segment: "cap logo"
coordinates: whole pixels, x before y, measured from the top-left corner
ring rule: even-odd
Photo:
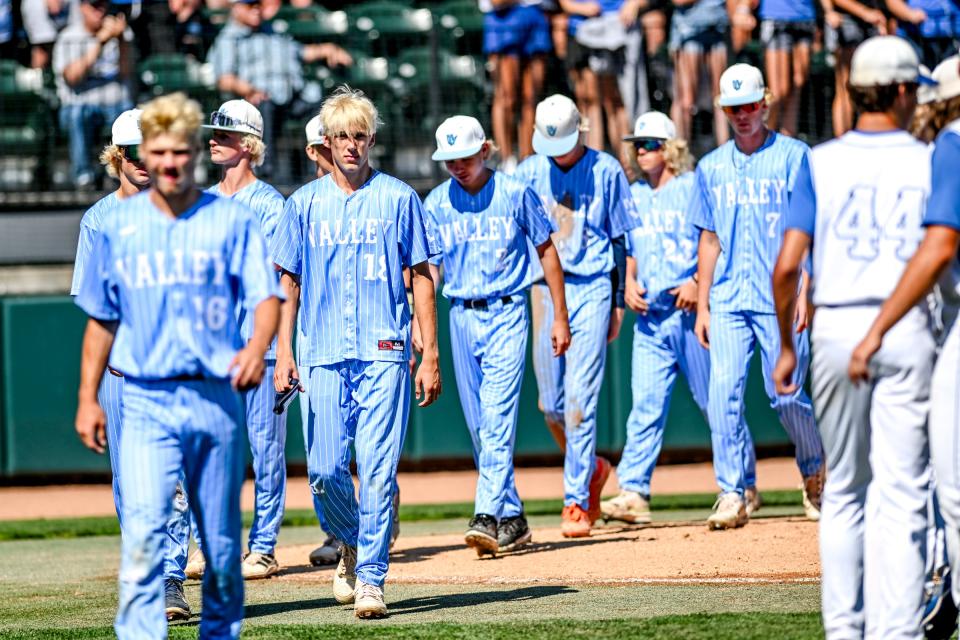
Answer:
[[[644,122],[640,122],[638,128],[640,130],[644,129],[646,125],[646,123]]]
[[[552,137],[556,135],[557,130],[557,126],[553,125],[547,125],[546,128],[548,135]]]
[[[452,146],[453,145],[455,144],[457,137],[455,134],[447,134],[446,138],[448,145]]]
[[[735,90],[739,91],[742,85],[742,81],[740,80],[733,80],[732,82],[734,90]]]

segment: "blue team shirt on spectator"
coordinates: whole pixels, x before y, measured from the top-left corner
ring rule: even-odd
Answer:
[[[627,233],[627,252],[636,262],[636,281],[648,291],[643,296],[649,301],[651,308],[665,310],[675,308],[675,296],[667,292],[692,278],[696,271],[699,230],[687,220],[687,211],[694,186],[694,173],[688,172],[671,180],[659,190],[654,190],[646,182],[638,182],[631,185],[631,191],[638,211],[642,219],[642,225]]]
[[[114,191],[96,202],[86,211],[81,219],[77,251],[76,255],[71,290],[72,297],[78,295],[86,268],[89,262],[95,241],[100,231],[101,223],[105,214],[121,202],[116,191]]]
[[[732,140],[705,156],[696,168],[696,187],[692,193],[689,210],[690,222],[697,227],[716,233],[721,247],[710,295],[711,311],[750,311],[774,314],[771,280],[772,272],[781,246],[791,194],[803,159],[810,152],[807,145],[792,138],[771,132],[764,144],[750,156],[743,154]]]
[[[298,322],[298,363],[302,366],[328,365],[350,360],[375,361],[406,361],[409,357],[410,313],[403,280],[403,268],[423,263],[438,252],[425,227],[422,203],[412,187],[392,177],[374,170],[369,180],[360,189],[348,195],[328,175],[299,188],[287,201],[271,245],[271,252],[277,265],[288,272],[301,275],[301,301]]]
[[[953,37],[960,34],[960,0],[908,0],[907,4],[910,8],[923,10],[926,14],[926,19],[918,25],[901,24],[897,31],[899,35],[910,38],[918,34],[924,38],[940,38]]]
[[[960,165],[960,122],[959,120],[938,135],[932,157],[932,189],[927,205],[924,221],[924,226],[941,225],[960,230],[960,176],[958,172]]]
[[[249,208],[204,192],[190,209],[174,220],[153,206],[148,191],[125,200],[105,215],[76,302],[89,316],[104,321],[119,322],[110,359],[111,365],[131,379],[162,380],[188,375],[224,379],[230,377],[229,364],[243,343],[233,311],[239,300],[251,312],[258,304],[279,293],[263,238]]]
[[[442,255],[431,259],[431,263],[444,265],[444,297],[456,299],[486,299],[516,294],[528,288],[532,282],[528,241],[537,247],[547,241],[553,228],[538,196],[521,182],[495,171],[479,192],[471,196],[456,180],[450,179],[431,191],[424,203],[426,218],[432,234],[442,251]]]
[[[514,177],[531,187],[540,198],[556,230],[552,237],[565,273],[582,277],[590,277],[609,273],[614,267],[611,239],[624,235],[642,222],[637,213],[626,177],[618,161],[608,154],[587,148],[583,157],[567,171],[561,170],[551,158],[537,154],[526,159],[518,167]],[[534,281],[542,278],[542,268],[537,260],[534,264]]]
[[[601,14],[615,12],[619,12],[625,0],[598,0],[601,10]],[[578,26],[583,22],[588,19],[586,16],[569,14],[568,19],[568,33],[575,36]],[[581,1],[585,2],[588,0],[573,0],[577,2]]]
[[[228,198],[245,205],[252,210],[259,223],[259,227],[268,247],[283,211],[284,198],[275,188],[258,179],[230,196],[221,196],[218,184],[206,189],[211,194]],[[249,313],[243,305],[238,305],[236,311],[242,338],[248,342],[253,335],[253,314]],[[265,359],[276,359],[276,339],[274,339],[265,354]],[[279,273],[276,273],[276,279],[279,286]]]
[[[815,22],[816,16],[813,0],[761,0],[759,8],[759,16],[761,20],[771,20],[787,22]]]

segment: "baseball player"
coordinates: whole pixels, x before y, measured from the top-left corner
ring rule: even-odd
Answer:
[[[305,132],[307,141],[305,151],[308,159],[315,163],[316,171],[316,177],[321,178],[325,175],[332,172],[332,161],[329,147],[325,146],[323,142],[323,127],[319,115],[315,115],[307,124],[305,128]]]
[[[113,123],[111,144],[102,151],[100,159],[109,175],[119,180],[119,188],[93,205],[82,217],[71,291],[71,295],[78,296],[104,216],[125,200],[149,188],[150,178],[137,150],[142,140],[140,129],[140,109],[132,109],[122,113]],[[178,482],[174,494],[172,515],[167,524],[167,537],[164,542],[164,581],[165,607],[168,620],[189,619],[191,612],[183,591],[189,531],[189,509],[182,487]],[[98,387],[97,398],[106,415],[106,439],[113,479],[113,492],[116,511],[123,532],[123,513],[120,486],[120,435],[122,431],[122,408],[123,378],[120,372],[108,366]]]
[[[952,57],[937,66],[932,76],[939,82],[937,90],[941,120],[947,123],[937,136],[931,164],[931,191],[922,223],[925,231],[918,248],[906,266],[895,288],[886,299],[862,340],[851,352],[848,374],[854,382],[872,381],[884,373],[883,358],[889,342],[922,310],[925,297],[938,282],[942,303],[943,331],[929,389],[928,437],[939,505],[945,524],[950,573],[955,576],[960,568],[960,480],[958,474],[957,417],[960,413],[958,366],[960,359],[960,265],[957,258],[960,245],[960,216],[956,205],[960,200],[960,181],[956,169],[960,160],[960,58]],[[928,629],[928,637],[950,637],[953,618],[938,629]],[[960,590],[956,580],[952,580],[952,602],[960,602]]]
[[[537,194],[523,183],[484,166],[493,150],[479,122],[473,117],[458,115],[446,119],[436,131],[437,148],[431,159],[444,162],[451,178],[432,190],[424,202],[426,218],[442,249],[442,255],[431,259],[433,265],[443,264],[445,283],[442,294],[451,300],[450,319],[451,343],[460,399],[473,443],[474,457],[479,473],[474,512],[465,535],[466,544],[482,555],[512,550],[529,543],[532,537],[514,481],[513,456],[520,391],[524,371],[528,325],[525,294],[531,283],[529,242],[536,247],[555,311],[551,334],[553,356],[562,356],[571,342],[560,261],[549,235],[553,229]],[[434,277],[439,283],[439,269]]]
[[[744,415],[744,393],[749,365],[755,347],[760,344],[766,393],[796,448],[796,460],[803,478],[804,506],[807,518],[817,520],[823,476],[821,440],[815,425],[810,401],[800,386],[790,395],[776,395],[770,375],[781,347],[769,279],[783,238],[787,206],[799,168],[810,149],[803,143],[770,130],[765,125],[769,99],[760,70],[745,64],[735,64],[722,73],[718,107],[724,110],[735,137],[703,158],[696,169],[694,190],[689,209],[689,221],[700,230],[698,250],[698,305],[695,331],[701,344],[710,350],[710,377],[707,403],[716,477],[721,491],[707,525],[712,529],[738,527],[748,523],[747,502],[755,509],[758,494],[748,484],[746,460],[753,456]],[[797,380],[805,377],[808,351],[805,289],[801,287],[797,307],[795,342],[799,359]]]
[[[540,403],[548,426],[565,453],[562,534],[567,537],[587,537],[600,512],[600,494],[612,467],[606,459],[595,455],[597,403],[603,376],[607,343],[617,337],[623,317],[623,290],[626,278],[624,234],[640,224],[625,175],[618,162],[608,154],[583,146],[581,118],[574,102],[565,96],[552,95],[537,105],[533,143],[536,154],[519,165],[516,176],[533,189],[540,197],[557,230],[552,237],[564,270],[565,292],[572,338],[570,350],[562,357],[553,356],[552,330],[555,314],[552,299],[536,265],[531,295],[534,341],[533,353]],[[617,284],[611,286],[611,272]]]
[[[694,186],[693,161],[686,141],[677,137],[675,124],[664,114],[652,111],[639,116],[632,135],[624,138],[636,148],[636,159],[645,179],[630,185],[634,203],[644,223],[628,233],[625,303],[638,314],[633,335],[632,386],[633,405],[627,423],[627,439],[617,473],[620,486],[620,495],[600,503],[604,518],[639,524],[650,523],[650,481],[662,444],[672,390],[679,370],[683,372],[695,401],[706,415],[709,372],[709,352],[700,345],[693,331],[697,296],[696,274],[698,230],[687,221],[686,212]],[[746,462],[749,487],[755,471],[755,459]],[[752,442],[747,451],[753,452]]]
[[[928,310],[918,305],[891,331],[870,372],[871,385],[858,385],[848,377],[849,356],[863,331],[874,319],[919,242],[925,204],[930,188],[930,149],[904,130],[916,108],[920,61],[909,43],[895,36],[876,36],[861,43],[851,59],[850,94],[859,114],[855,129],[832,141],[819,145],[802,161],[792,193],[783,245],[772,279],[783,346],[773,375],[778,394],[794,394],[800,383],[794,376],[798,358],[793,341],[797,286],[806,254],[812,255],[812,297],[817,319],[813,334],[812,389],[828,467],[821,508],[820,537],[824,624],[827,638],[872,637],[922,637],[920,622],[923,610],[929,479],[926,423],[935,347]]]
[[[314,494],[319,496],[330,531],[345,544],[333,582],[334,597],[341,603],[353,603],[356,616],[363,618],[387,616],[382,588],[387,574],[393,488],[409,411],[410,393],[410,314],[403,284],[402,268],[413,268],[413,289],[425,352],[414,383],[421,407],[431,404],[440,392],[434,288],[426,259],[434,252],[425,228],[420,200],[409,186],[370,167],[368,161],[378,124],[376,107],[362,92],[340,87],[323,104],[320,115],[333,162],[333,172],[302,187],[289,198],[271,245],[275,263],[283,270],[282,283],[290,298],[283,308],[275,382],[278,391],[288,388],[290,376],[303,381],[302,407],[307,433],[308,474]],[[359,482],[359,505],[349,471],[351,442],[355,449]],[[292,355],[292,333],[299,305],[298,359],[301,375]]]
[[[251,447],[255,483],[254,490],[254,513],[249,535],[249,552],[243,556],[242,571],[244,579],[267,578],[280,570],[274,552],[284,510],[286,481],[285,447],[286,437],[286,413],[277,416],[273,411],[275,396],[273,380],[276,352],[272,343],[266,353],[264,377],[259,386],[243,393],[248,440]],[[249,102],[239,99],[225,102],[210,117],[210,123],[201,127],[210,130],[209,150],[212,163],[223,168],[221,181],[207,190],[211,194],[232,199],[247,206],[256,214],[265,241],[269,243],[283,209],[284,197],[273,187],[257,178],[253,170],[262,163],[266,149],[262,139],[263,121],[259,110]],[[192,578],[201,578],[205,568],[202,549],[203,539],[194,527],[194,535],[198,548],[191,557],[186,574]],[[247,341],[252,337],[253,317],[245,308],[239,305],[236,311],[242,337]]]
[[[279,310],[276,281],[257,221],[245,206],[202,192],[193,185],[193,174],[200,150],[199,130],[202,119],[199,107],[180,93],[157,98],[146,105],[140,120],[144,137],[139,149],[154,187],[125,201],[105,216],[76,302],[90,317],[84,338],[76,428],[85,446],[102,451],[105,417],[95,394],[109,354],[113,367],[124,374],[124,427],[120,444],[120,477],[124,526],[120,575],[120,598],[115,627],[118,638],[165,638],[161,549],[164,524],[171,512],[169,501],[182,469],[187,492],[203,538],[207,565],[203,586],[202,638],[239,638],[243,612],[243,583],[240,565],[240,490],[244,468],[241,401],[235,390],[256,387],[263,374],[265,352],[274,336]],[[253,338],[244,344],[232,310],[240,303],[255,315]]]

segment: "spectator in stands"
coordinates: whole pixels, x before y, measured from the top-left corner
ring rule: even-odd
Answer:
[[[751,41],[753,32],[757,25],[756,19],[753,13],[756,3],[749,0],[727,0],[728,15],[731,27],[731,51],[735,62],[749,62],[741,57],[744,47]]]
[[[941,61],[957,52],[957,41],[960,36],[960,0],[886,0],[888,10],[898,21],[899,26],[897,34],[911,42],[917,51],[922,63],[930,68],[935,68]]]
[[[626,30],[626,42],[624,52],[624,66],[619,77],[619,88],[624,103],[625,117],[631,123],[640,115],[650,110],[650,101],[647,83],[646,57],[644,53],[644,28],[640,19],[641,11],[649,6],[649,0],[624,0],[620,10],[621,21]]]
[[[492,125],[495,142],[500,150],[501,157],[500,170],[510,175],[519,161],[531,155],[535,108],[542,98],[546,71],[546,55],[552,51],[550,25],[537,0],[480,0],[480,8],[484,15],[483,49],[489,60],[493,82]],[[516,125],[519,110],[519,139]]]
[[[66,27],[77,4],[76,0],[22,0],[20,7],[23,26],[31,46],[31,67],[36,68],[45,68],[50,65],[52,49],[59,33]]]
[[[352,58],[341,48],[330,43],[302,45],[286,35],[277,34],[264,27],[260,0],[231,0],[230,20],[217,37],[207,57],[212,63],[218,87],[221,91],[238,95],[258,107],[264,118],[264,141],[269,152],[260,173],[263,178],[270,177],[273,171],[274,145],[277,128],[287,121],[303,121],[308,114],[318,110],[321,97],[318,91],[305,90],[303,63],[322,61],[330,67],[352,64]]]
[[[206,59],[207,52],[213,42],[216,32],[203,12],[202,0],[151,0],[143,5],[143,17],[134,24],[135,43],[138,48],[140,60],[156,54],[183,54],[201,62]]]
[[[97,134],[100,128],[113,122],[122,111],[132,108],[131,87],[133,65],[130,50],[130,36],[124,15],[107,15],[108,0],[82,0],[79,5],[80,20],[71,24],[58,35],[53,51],[53,65],[61,106],[59,115],[61,128],[68,132],[71,164],[75,183],[78,188],[92,188],[97,164],[92,162],[91,150],[98,146]]]
[[[701,69],[706,61],[711,85],[711,95],[718,95],[720,77],[728,63],[727,41],[729,29],[729,22],[725,0],[673,0],[675,5],[672,19],[669,45],[674,61],[674,98],[671,108],[671,117],[677,128],[677,137],[686,140],[692,138],[692,120],[696,111]],[[724,113],[720,108],[714,108],[714,133],[718,147],[729,139],[729,131]]]
[[[887,35],[887,19],[882,10],[882,0],[820,0],[824,11],[827,49],[834,54],[835,94],[832,109],[833,135],[839,137],[853,126],[853,106],[848,89],[850,64],[854,50],[864,40],[874,35]]]
[[[586,118],[589,126],[586,143],[589,147],[601,150],[605,148],[604,129],[605,124],[610,146],[625,168],[630,166],[631,155],[622,141],[627,129],[626,111],[617,80],[623,71],[626,36],[626,30],[621,21],[620,13],[624,0],[560,0],[561,7],[569,16],[568,25],[567,65],[573,81],[579,110]]]

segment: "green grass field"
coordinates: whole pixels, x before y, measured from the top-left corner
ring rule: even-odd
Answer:
[[[247,583],[244,638],[336,639],[371,638],[408,639],[472,638],[573,639],[776,638],[780,640],[821,637],[818,584],[569,586],[553,584],[467,585],[389,584],[386,591],[391,616],[386,621],[364,622],[355,621],[349,608],[335,603],[326,585],[283,580]],[[113,637],[111,626],[116,604],[116,573],[119,563],[119,543],[113,518],[87,518],[75,520],[0,522],[0,638],[34,639],[88,639]],[[462,530],[471,505],[405,506],[402,511],[403,535],[430,535]],[[714,496],[663,497],[654,504],[656,520],[672,521],[704,518]],[[280,545],[310,544],[320,538],[311,513],[290,512],[281,533]],[[799,492],[765,492],[765,516],[798,514]],[[532,527],[556,524],[559,501],[527,502]],[[199,617],[171,627],[170,638],[197,638]],[[188,581],[185,593],[197,612],[200,600],[200,584]]]

